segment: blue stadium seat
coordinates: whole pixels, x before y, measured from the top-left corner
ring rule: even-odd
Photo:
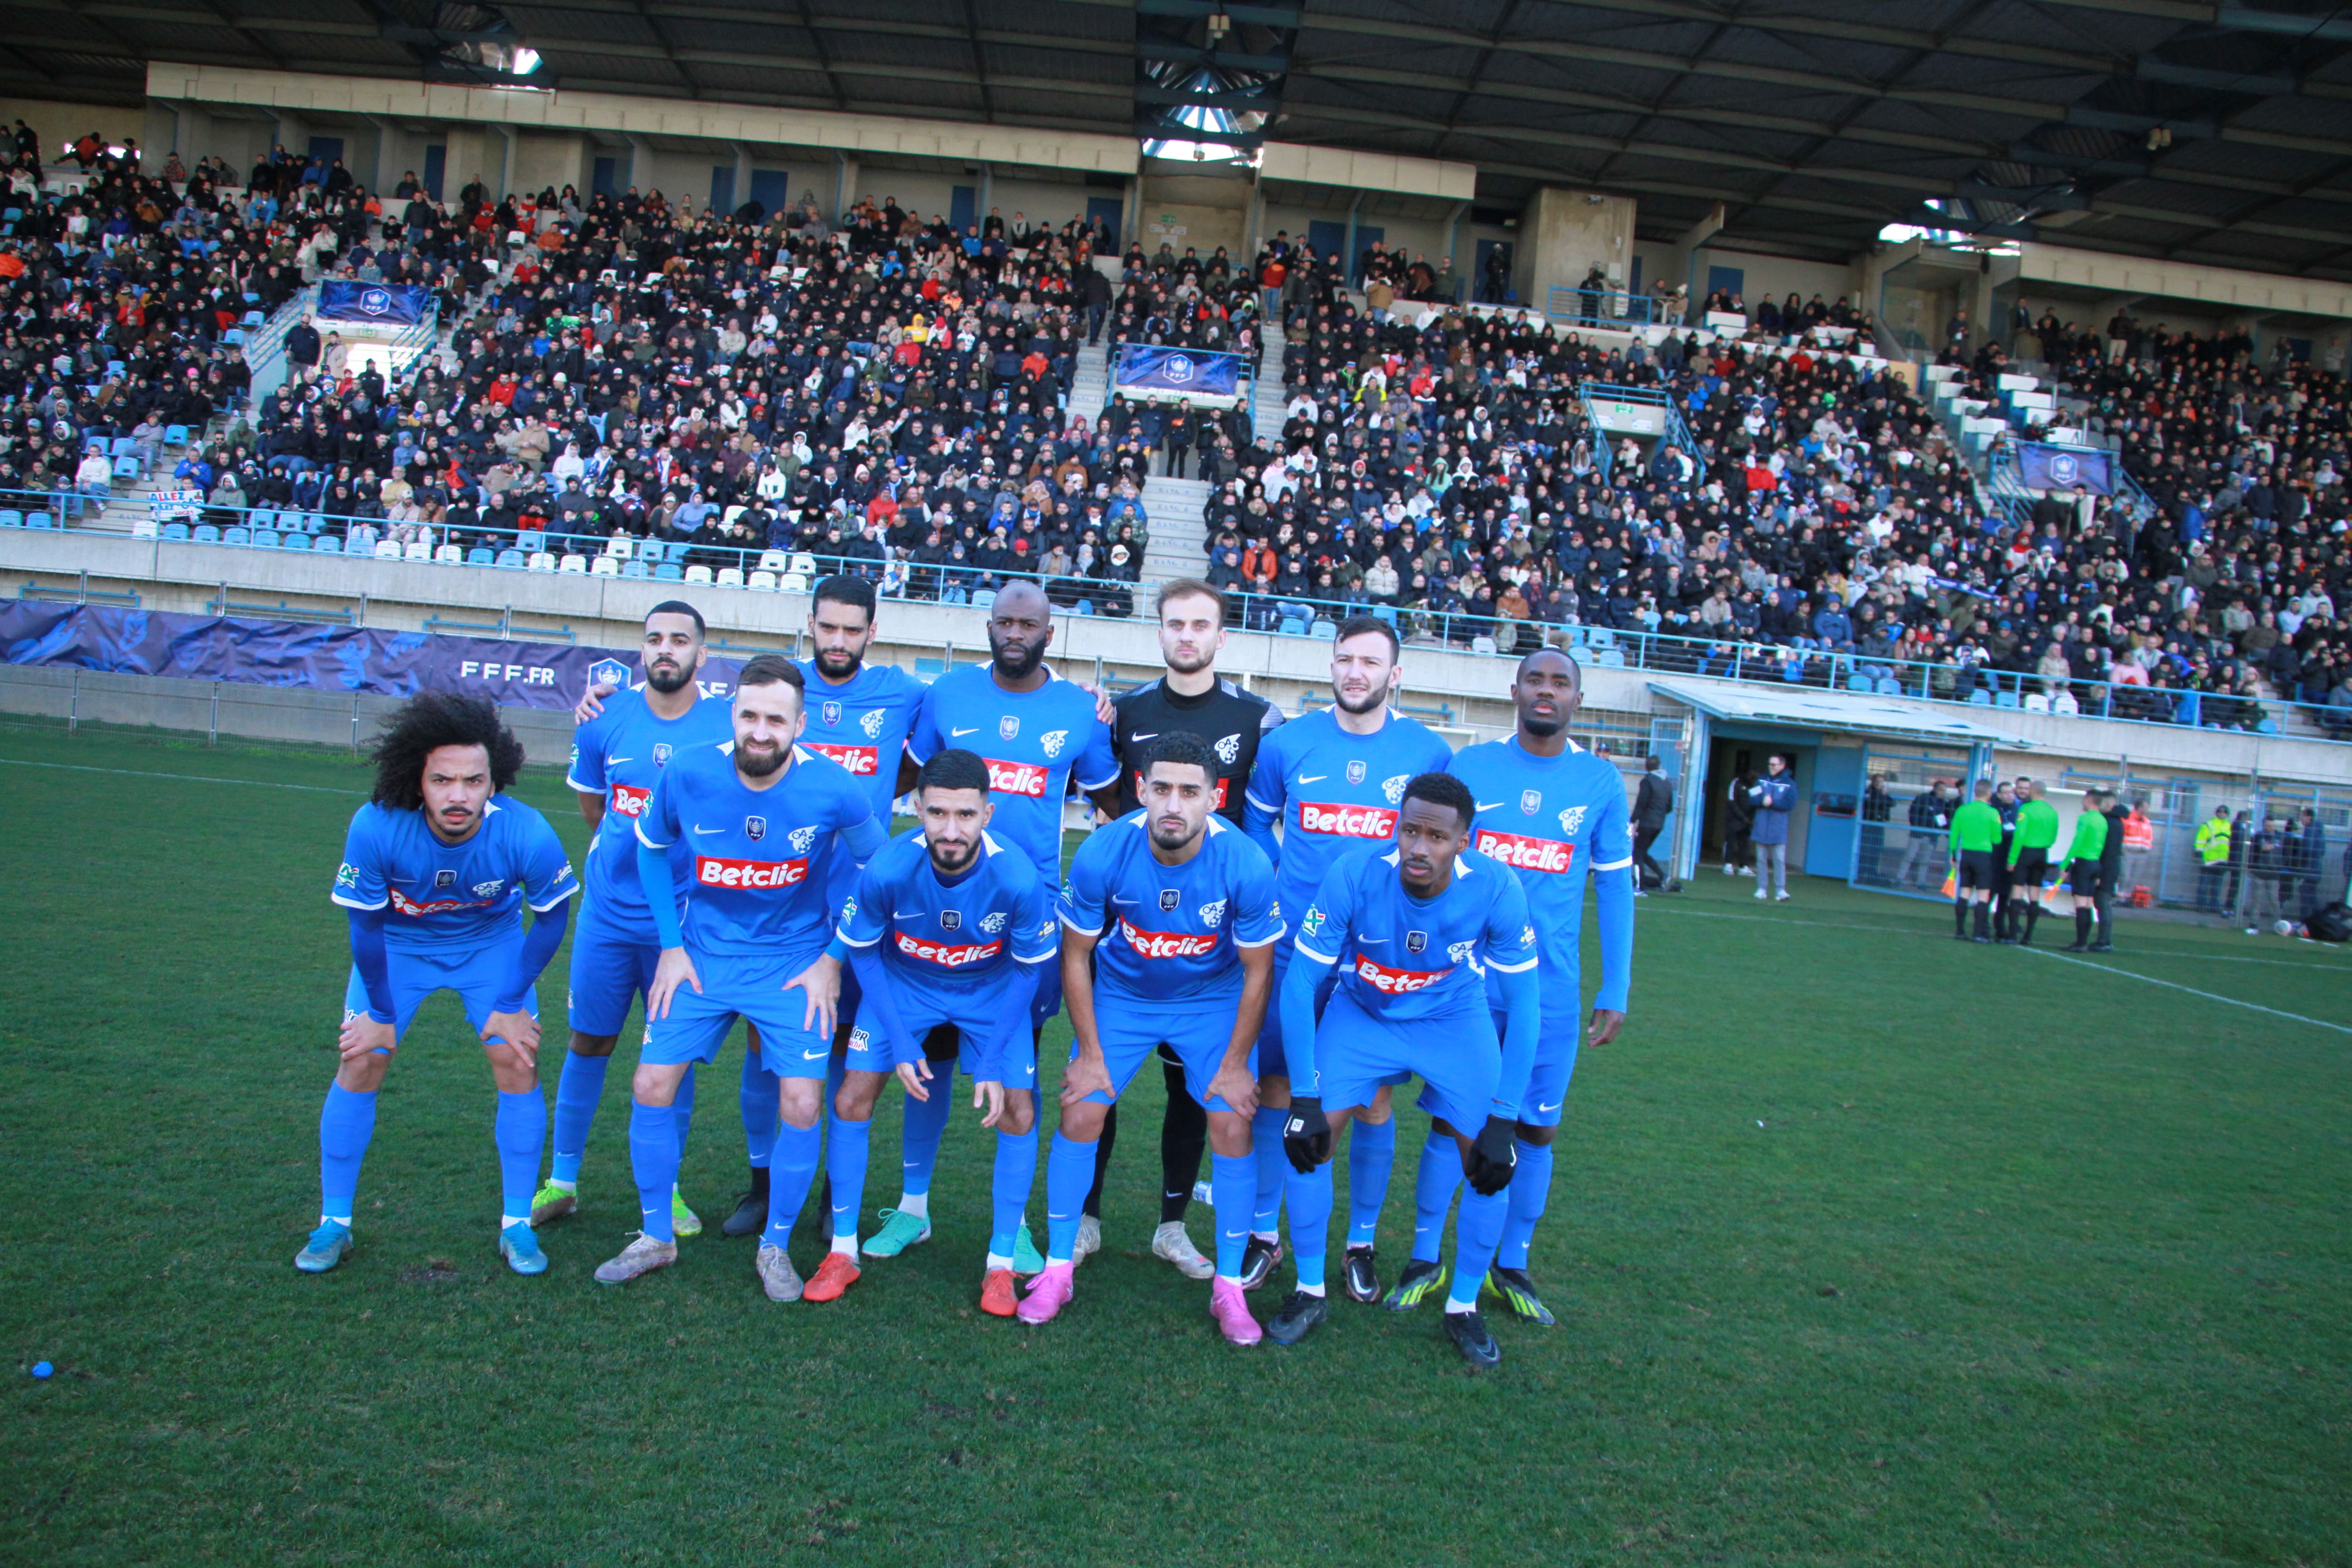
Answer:
[[[250,532],[246,527],[239,525],[231,525],[221,531],[220,542],[228,544],[236,544],[242,545],[250,542]]]
[[[1284,618],[1278,623],[1277,631],[1279,635],[1294,637],[1306,637],[1307,625],[1305,621],[1290,618]]]
[[[469,565],[485,566],[493,565],[495,558],[488,550],[478,547],[468,550],[465,563]]]
[[[165,444],[174,447],[184,447],[190,439],[190,428],[184,425],[171,425],[166,427],[164,437]]]
[[[25,525],[25,518],[21,510],[0,510],[0,527],[22,529]]]
[[[1601,648],[1596,653],[1596,664],[1605,667],[1621,668],[1624,666],[1626,661],[1625,655],[1622,649],[1613,646]]]
[[[619,574],[625,579],[646,579],[652,574],[644,561],[631,560],[624,563]]]
[[[305,533],[299,536],[310,541],[309,546],[314,552],[333,553],[340,554],[343,552],[343,542],[332,534],[311,535]],[[289,542],[296,536],[289,535]]]
[[[142,478],[142,469],[138,459],[131,456],[121,456],[112,458],[113,478],[118,481],[126,480],[134,483]]]
[[[654,569],[653,575],[655,579],[667,582],[682,582],[684,574],[683,568],[673,562],[665,562]]]
[[[183,542],[189,541],[191,534],[190,525],[184,521],[173,521],[163,523],[160,531],[160,535],[163,540]]]
[[[26,515],[26,527],[36,530],[58,530],[61,525],[57,515],[47,511],[37,511]]]
[[[248,512],[246,520],[249,527],[258,529],[278,527],[278,515],[275,510],[268,509],[255,509]]]
[[[2002,689],[1994,694],[1993,705],[1997,708],[2010,710],[2018,710],[2021,708],[2021,703],[2017,692]]]
[[[281,548],[291,550],[309,551],[312,549],[312,542],[309,534],[294,530],[284,534],[281,542]]]
[[[1984,689],[1979,688],[1970,691],[1967,700],[1969,705],[1990,706],[1992,701],[1990,695]]]
[[[1904,687],[1896,678],[1890,676],[1882,676],[1876,679],[1875,688],[1878,694],[1900,697],[1905,694]]]
[[[282,538],[277,530],[263,528],[255,528],[250,531],[250,543],[257,548],[278,549]]]
[[[221,531],[213,524],[201,523],[194,526],[193,530],[193,542],[221,542]]]
[[[1094,605],[1090,600],[1081,599],[1075,605],[1075,613],[1082,616],[1094,616],[1096,613]]]
[[[1874,682],[1871,677],[1857,673],[1848,678],[1848,690],[1866,693],[1875,691]]]
[[[520,551],[513,549],[505,549],[497,553],[495,563],[499,568],[515,570],[524,569],[527,564],[526,558]]]

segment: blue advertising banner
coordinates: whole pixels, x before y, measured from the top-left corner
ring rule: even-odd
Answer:
[[[636,652],[534,643],[71,605],[11,602],[0,605],[0,661],[398,698],[431,689],[480,694],[503,705],[569,710],[593,682],[632,687],[644,679]],[[699,683],[711,695],[729,696],[740,663],[712,657],[704,666]]]
[[[1227,397],[1237,395],[1242,362],[1239,354],[1129,343],[1121,347],[1113,371],[1114,389],[1121,391],[1147,391]]]
[[[320,301],[315,314],[321,320],[359,321],[394,326],[411,325],[423,321],[431,310],[431,291],[420,286],[373,284],[344,280],[330,280],[320,283]]]
[[[2107,452],[2035,443],[2021,443],[2017,448],[2021,477],[2026,486],[2031,489],[2068,490],[2078,485],[2095,495],[2112,494],[2111,458]]]

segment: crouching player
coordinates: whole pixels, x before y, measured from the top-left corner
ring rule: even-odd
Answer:
[[[1188,1090],[1208,1115],[1216,1257],[1209,1309],[1226,1341],[1255,1345],[1264,1334],[1249,1310],[1241,1274],[1256,1191],[1250,1124],[1255,1109],[1255,1049],[1272,987],[1273,946],[1284,931],[1271,863],[1255,845],[1215,813],[1216,759],[1202,739],[1175,731],[1159,739],[1146,754],[1139,810],[1093,833],[1075,856],[1062,900],[1062,983],[1076,1040],[1060,1096],[1061,1120],[1047,1165],[1047,1263],[1017,1309],[1023,1321],[1034,1323],[1053,1319],[1073,1295],[1076,1243],[1107,1110],[1163,1043],[1181,1059]]]
[[[711,1061],[739,1016],[755,1027],[766,1067],[781,1079],[781,1127],[772,1161],[768,1223],[754,1265],[771,1300],[798,1300],[803,1287],[785,1251],[790,1231],[816,1171],[821,1140],[818,1124],[839,990],[840,965],[824,952],[835,922],[825,894],[835,837],[859,864],[884,846],[863,786],[841,766],[797,745],[805,721],[803,672],[782,656],[759,655],[742,668],[732,700],[732,742],[675,753],[637,822],[639,879],[663,949],[646,1000],[647,1034],[633,1084],[630,1150],[645,1229],[623,1252],[595,1270],[600,1282],[618,1284],[677,1260],[670,1197],[681,1154],[674,1101],[690,1064]],[[692,889],[681,921],[668,849],[683,840],[690,856]]]
[[[1360,850],[1333,867],[1304,916],[1280,1002],[1294,1096],[1285,1131],[1297,1286],[1268,1326],[1276,1342],[1295,1343],[1328,1316],[1322,1271],[1333,1190],[1328,1166],[1333,1135],[1393,1074],[1411,1073],[1424,1082],[1419,1104],[1455,1142],[1471,1192],[1463,1198],[1444,1332],[1474,1367],[1496,1365],[1500,1352],[1475,1307],[1501,1237],[1515,1161],[1515,1125],[1536,1055],[1540,1026],[1536,939],[1520,880],[1498,862],[1468,848],[1476,803],[1466,784],[1448,773],[1422,773],[1405,785],[1394,848]],[[1336,964],[1340,976],[1319,1025],[1312,1015],[1319,975]],[[1497,974],[1506,1031],[1498,1043],[1488,997],[1487,973]]]
[[[423,1000],[440,989],[454,990],[485,1047],[499,1096],[494,1126],[504,1197],[499,1251],[517,1274],[541,1274],[548,1264],[530,1225],[531,1196],[548,1127],[537,1071],[536,980],[562,942],[578,882],[553,829],[534,808],[503,796],[523,761],[523,748],[488,700],[426,691],[393,714],[376,744],[373,796],[353,816],[331,897],[347,910],[352,961],[340,1038],[341,1065],[327,1094],[320,1122],[322,1197],[320,1222],[294,1262],[303,1272],[328,1272],[349,1253],[358,1175],[374,1126],[376,1098],[394,1051]],[[527,900],[537,917],[526,935],[519,916]]]
[[[982,1310],[1000,1317],[1014,1314],[1014,1255],[1036,1164],[1034,1093],[1036,1060],[1028,1021],[1037,979],[1059,952],[1050,898],[1024,855],[992,837],[989,765],[976,752],[954,748],[934,755],[917,773],[919,827],[893,840],[865,869],[829,952],[846,961],[858,983],[859,1007],[846,1047],[845,1072],[836,1096],[827,1163],[832,1190],[833,1248],[807,1286],[806,1300],[835,1300],[860,1276],[857,1225],[866,1174],[871,1118],[884,1081],[894,1070],[915,1102],[952,1092],[951,1075],[934,1079],[922,1040],[940,1025],[957,1028],[976,1081],[974,1105],[999,1133],[993,1180],[993,1222],[982,1292]]]

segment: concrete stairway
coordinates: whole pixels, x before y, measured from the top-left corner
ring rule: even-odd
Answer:
[[[1284,421],[1287,396],[1282,376],[1284,353],[1287,340],[1280,321],[1271,321],[1265,323],[1265,339],[1258,374],[1254,384],[1253,411],[1254,435],[1272,441],[1278,438]]]
[[[1143,582],[1153,583],[1202,575],[1206,569],[1204,506],[1213,488],[1204,480],[1155,476],[1148,479],[1142,494],[1151,535],[1142,571]]]

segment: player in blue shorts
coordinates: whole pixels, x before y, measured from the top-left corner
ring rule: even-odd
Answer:
[[[1000,589],[992,602],[987,629],[992,657],[990,665],[960,667],[931,683],[907,747],[918,764],[950,748],[969,748],[982,757],[990,775],[993,837],[1028,858],[1042,887],[1060,886],[1064,802],[1074,784],[1108,814],[1116,814],[1118,763],[1094,694],[1058,677],[1043,662],[1053,636],[1052,607],[1037,584],[1021,580]],[[900,1201],[863,1251],[868,1258],[887,1258],[930,1237],[928,1189],[950,1110],[948,1095],[908,1100],[902,1140],[904,1173]],[[1040,973],[1030,1011],[1033,1041],[1060,1007],[1060,969],[1050,964]],[[1023,1258],[1022,1272],[1034,1270],[1043,1259]],[[951,1061],[934,1059],[934,1069],[952,1071]]]
[[[1351,617],[1339,626],[1331,649],[1332,706],[1286,723],[1265,738],[1248,784],[1245,828],[1278,867],[1278,898],[1293,913],[1306,907],[1334,864],[1356,848],[1392,841],[1402,790],[1412,776],[1445,767],[1453,750],[1440,736],[1388,706],[1402,679],[1396,633],[1387,622],[1369,615]],[[1287,1173],[1279,1141],[1291,1081],[1283,1047],[1283,1020],[1270,1008],[1259,1045],[1260,1107],[1256,1116],[1257,1195],[1244,1280],[1253,1290],[1262,1285],[1281,1256],[1276,1226]],[[1354,1300],[1370,1302],[1381,1293],[1374,1256],[1375,1231],[1393,1163],[1396,1131],[1385,1089],[1361,1113],[1349,1138],[1350,1225],[1345,1263],[1347,1288]],[[1295,932],[1276,946],[1276,995],[1287,971]]]
[[[692,749],[720,744],[732,734],[727,699],[704,695],[698,679],[707,658],[703,616],[688,603],[667,600],[646,615],[640,655],[645,682],[632,690],[596,688],[582,706],[593,714],[576,730],[567,779],[593,835],[585,865],[586,907],[571,944],[569,1000],[570,1044],[557,1083],[551,1140],[551,1172],[531,1205],[534,1226],[543,1226],[577,1210],[579,1173],[614,1048],[634,1002],[651,985],[661,946],[637,874],[635,827],[670,758]],[[747,1135],[764,1198],[765,1166],[773,1144],[776,1116],[772,1079],[763,1115],[747,1109]],[[702,1223],[679,1195],[673,1194],[673,1228],[682,1237],[699,1234]],[[692,1105],[692,1074],[680,1086],[676,1110],[683,1131]],[[683,872],[688,861],[682,846],[672,853],[673,866]]]
[[[664,949],[647,997],[648,1032],[634,1082],[630,1152],[646,1229],[625,1250],[596,1269],[599,1281],[618,1284],[677,1259],[668,1198],[679,1156],[673,1098],[690,1064],[710,1060],[739,1017],[754,1026],[767,1068],[781,1078],[781,1127],[772,1161],[770,1218],[754,1265],[771,1300],[795,1301],[803,1289],[785,1247],[819,1161],[821,1094],[829,1057],[841,966],[824,952],[834,923],[826,892],[834,854],[845,852],[862,863],[884,844],[862,786],[836,764],[802,748],[803,675],[782,656],[759,655],[742,667],[732,699],[732,742],[673,756],[637,824],[639,873]],[[668,850],[682,841],[690,858],[689,890],[681,921]]]
[[[1589,1044],[1598,1047],[1615,1039],[1626,1014],[1633,952],[1633,870],[1622,775],[1612,763],[1577,745],[1566,732],[1581,700],[1580,669],[1567,654],[1547,647],[1521,659],[1511,689],[1517,725],[1511,739],[1465,748],[1448,769],[1469,786],[1477,804],[1472,847],[1516,870],[1527,895],[1540,952],[1541,1037],[1517,1125],[1517,1162],[1500,1247],[1486,1283],[1517,1318],[1548,1327],[1554,1321],[1527,1275],[1530,1238],[1549,1200],[1554,1142],[1584,1023],[1580,1014],[1579,945],[1587,880],[1595,889],[1602,975],[1591,1016]],[[1437,1244],[1461,1174],[1456,1141],[1433,1132],[1422,1153],[1412,1258],[1385,1300],[1399,1310],[1415,1304],[1443,1281]],[[1489,984],[1490,1002],[1500,1006],[1500,985]]]
[[[374,1126],[377,1095],[395,1049],[423,1001],[437,990],[454,990],[486,1049],[499,1093],[495,1129],[504,1200],[498,1249],[515,1273],[541,1274],[548,1263],[530,1225],[530,1196],[546,1136],[547,1111],[538,1081],[535,983],[561,942],[578,883],[555,832],[536,810],[505,795],[523,761],[523,747],[487,700],[430,691],[410,700],[389,719],[374,748],[375,779],[370,801],[354,814],[331,897],[347,910],[352,963],[339,1038],[341,1063],[319,1121],[322,1197],[320,1224],[294,1261],[305,1273],[332,1270],[350,1251],[359,1172]],[[526,934],[519,913],[527,901],[536,917]]]
[[[1271,991],[1274,944],[1284,930],[1271,867],[1260,850],[1216,813],[1217,759],[1201,737],[1179,731],[1158,738],[1145,756],[1140,809],[1095,831],[1074,857],[1059,911],[1066,932],[1061,960],[1075,1041],[1060,1096],[1061,1120],[1047,1166],[1047,1264],[1019,1305],[1019,1317],[1031,1324],[1052,1320],[1073,1295],[1076,1239],[1107,1110],[1163,1044],[1182,1060],[1188,1090],[1207,1111],[1212,1158],[1212,1200],[1218,1233],[1209,1310],[1228,1342],[1255,1345],[1264,1333],[1249,1310],[1241,1275],[1255,1176],[1249,1149],[1255,1097],[1254,1050]]]
[[[1043,970],[1058,960],[1051,899],[1025,857],[993,837],[987,764],[975,752],[950,748],[923,763],[916,782],[920,826],[897,838],[866,868],[830,951],[859,978],[861,1003],[846,1041],[827,1158],[832,1194],[833,1249],[807,1285],[807,1300],[835,1300],[859,1277],[857,1225],[866,1172],[871,1116],[884,1082],[895,1070],[914,1103],[948,1096],[952,1079],[935,1078],[922,1041],[943,1028],[966,1050],[982,1123],[999,1131],[993,1181],[993,1227],[983,1274],[982,1307],[997,1317],[1013,1315],[1015,1256],[1036,1162],[1034,1096],[1035,1059],[1028,1027],[1030,1000]]]
[[[1448,773],[1423,773],[1405,787],[1394,848],[1361,850],[1335,867],[1301,921],[1294,962],[1280,999],[1293,1077],[1293,1102],[1284,1128],[1286,1152],[1296,1172],[1288,1192],[1298,1285],[1267,1326],[1276,1342],[1294,1343],[1325,1319],[1323,1253],[1331,1205],[1331,1134],[1400,1072],[1423,1079],[1420,1104],[1457,1144],[1468,1186],[1457,1228],[1455,1277],[1445,1311],[1446,1335],[1475,1367],[1496,1365],[1500,1352],[1475,1306],[1504,1226],[1515,1159],[1515,1126],[1536,1053],[1540,1021],[1536,938],[1520,880],[1498,862],[1468,848],[1476,804],[1465,783]],[[1319,1025],[1312,1016],[1318,971],[1336,966],[1339,977]],[[1506,1027],[1498,1043],[1486,986],[1498,976]]]

